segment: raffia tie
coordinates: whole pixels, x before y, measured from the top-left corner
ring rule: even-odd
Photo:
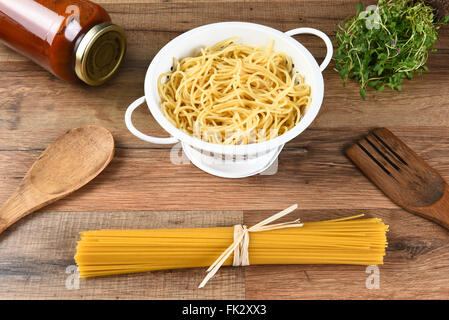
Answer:
[[[234,241],[207,270],[207,274],[199,286],[199,288],[204,287],[209,280],[217,273],[220,268],[232,253],[234,252],[233,266],[245,266],[250,265],[249,260],[249,253],[248,249],[249,245],[249,232],[259,232],[284,228],[301,227],[303,226],[299,219],[288,222],[268,225],[272,222],[294,211],[299,206],[296,204],[264,220],[249,228],[245,225],[234,225]]]

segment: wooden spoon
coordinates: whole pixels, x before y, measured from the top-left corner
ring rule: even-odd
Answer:
[[[0,209],[0,233],[23,217],[47,205],[68,195],[89,182],[105,169],[112,159],[114,154],[114,141],[110,132],[103,127],[91,125],[68,131],[49,146],[40,156],[30,169],[15,192]]]

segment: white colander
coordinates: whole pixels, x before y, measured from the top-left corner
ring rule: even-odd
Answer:
[[[153,59],[147,71],[144,86],[145,96],[138,99],[129,106],[125,115],[125,124],[132,134],[145,141],[157,144],[173,144],[181,141],[183,151],[190,161],[199,168],[213,175],[229,178],[238,178],[250,176],[263,172],[275,162],[285,143],[296,137],[310,125],[318,113],[322,103],[324,91],[322,72],[330,62],[333,51],[331,40],[321,31],[310,28],[300,28],[288,31],[284,33],[275,29],[258,24],[242,22],[225,22],[206,25],[193,29],[177,37],[164,46]],[[274,50],[283,52],[291,57],[296,71],[305,77],[305,82],[311,86],[311,94],[312,102],[305,114],[297,125],[284,134],[268,141],[243,145],[226,145],[209,143],[185,133],[174,126],[165,117],[160,109],[161,101],[158,91],[158,76],[169,71],[173,63],[173,57],[180,59],[196,54],[200,48],[213,45],[220,41],[234,36],[239,36],[239,42],[253,46],[267,46],[270,40],[274,40]],[[166,138],[153,137],[144,134],[135,128],[132,122],[132,112],[146,101],[152,115],[156,120],[172,137]],[[325,58],[320,67],[309,51],[291,36],[300,34],[312,34],[321,38],[326,43],[327,53]]]

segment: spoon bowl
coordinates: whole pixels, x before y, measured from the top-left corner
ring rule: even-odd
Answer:
[[[89,182],[105,169],[112,159],[114,154],[114,140],[112,134],[106,129],[99,126],[91,125],[69,130],[50,145],[40,156],[32,166],[16,190],[0,209],[0,233],[21,218],[49,204],[66,196],[80,188]]]

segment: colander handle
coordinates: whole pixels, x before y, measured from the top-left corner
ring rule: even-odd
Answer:
[[[125,123],[129,131],[134,135],[140,139],[151,143],[160,144],[173,144],[178,142],[178,139],[173,137],[165,138],[154,137],[146,135],[141,132],[135,128],[132,122],[132,114],[135,109],[145,102],[145,97],[141,97],[133,102],[126,111],[125,116]]]
[[[333,55],[333,46],[331,41],[329,37],[324,33],[323,32],[313,28],[309,28],[303,27],[305,28],[298,28],[285,32],[286,35],[291,36],[302,34],[311,34],[317,36],[322,39],[325,43],[326,44],[327,52],[325,58],[319,67],[321,71],[325,71],[324,70],[328,65]]]

